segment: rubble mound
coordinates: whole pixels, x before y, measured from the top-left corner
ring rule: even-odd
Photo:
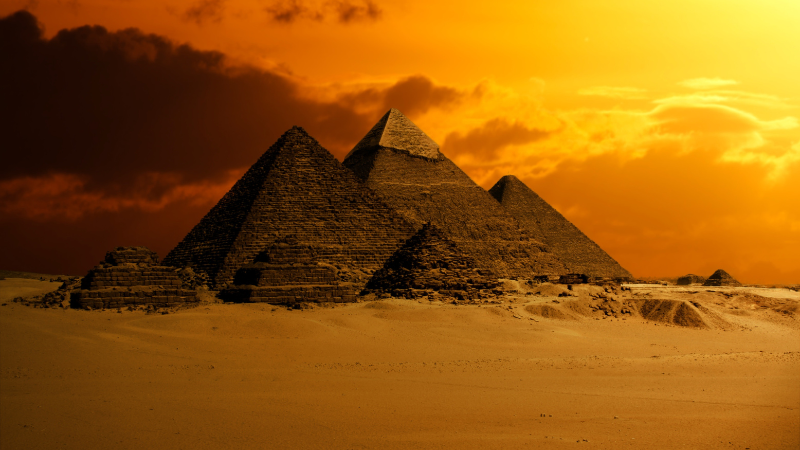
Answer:
[[[220,290],[233,282],[234,276],[241,267],[253,261],[258,254],[282,237],[292,235],[314,246],[318,259],[347,269],[371,271],[378,269],[399,246],[414,233],[415,228],[384,202],[302,128],[294,127],[282,135],[250,168],[211,210],[164,259],[165,264],[180,267],[191,266],[196,271],[208,274],[211,284]]]
[[[648,299],[638,299],[631,302],[635,305],[640,315],[647,320],[686,327],[697,328],[709,328],[698,309],[686,301],[674,300]]]
[[[525,310],[531,314],[546,318],[562,320],[574,320],[574,317],[570,315],[563,312],[559,309],[550,305],[544,304],[536,304],[532,305],[525,306]]]
[[[706,280],[706,278],[698,275],[690,274],[677,278],[677,285],[682,285],[703,284]]]
[[[501,178],[489,191],[508,213],[515,218],[532,237],[544,243],[552,253],[564,263],[569,272],[586,275],[593,278],[620,281],[632,280],[631,274],[587,236],[543,199],[515,176],[508,175]]]
[[[235,302],[261,302],[275,304],[297,305],[302,303],[355,302],[357,290],[355,283],[343,282],[338,275],[337,267],[316,261],[315,251],[309,244],[299,242],[296,236],[286,236],[273,243],[268,249],[260,253],[252,263],[243,266],[236,272],[232,286],[220,292],[219,297],[226,301]]]
[[[92,308],[99,309],[151,305],[158,307],[168,307],[186,304],[196,304],[198,300],[196,291],[185,287],[178,268],[158,265],[158,256],[146,247],[119,247],[107,253],[105,259],[97,266],[89,271],[81,281],[80,289],[71,293],[71,306],[79,308]]]
[[[741,286],[741,284],[725,271],[720,269],[713,273],[703,284],[703,286]]]
[[[455,242],[447,238],[439,228],[427,222],[421,229],[393,254],[380,270],[376,271],[366,285],[365,291],[391,293],[396,296],[413,297],[427,295],[433,292],[443,295],[465,300],[473,300],[479,298],[496,296],[492,291],[500,284],[494,273],[489,270],[476,268],[474,259],[462,252]]]
[[[538,275],[562,275],[568,272],[557,256],[547,250],[547,246],[533,237],[490,195],[441,152],[436,144],[398,110],[389,110],[346,157],[343,163],[385,202],[418,229],[428,222],[432,223],[449,239],[456,243],[461,250],[475,261],[476,267],[489,269],[503,277],[515,276],[529,278]]]

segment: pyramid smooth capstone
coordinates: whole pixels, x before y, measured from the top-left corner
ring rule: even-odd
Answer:
[[[574,225],[514,175],[508,175],[500,179],[489,191],[508,213],[514,217],[533,235],[546,243],[550,251],[557,255],[572,273],[583,274],[591,277],[632,279],[631,274]]]
[[[383,129],[381,122],[402,114],[398,111],[390,110],[345,159],[343,164],[349,168],[386,202],[417,228],[430,221],[449,239],[455,242],[464,253],[474,259],[478,267],[494,270],[501,277],[517,276],[531,278],[537,275],[561,275],[569,272],[553,253],[549,253],[544,243],[535,239],[482,188],[444,155],[440,153],[437,158],[419,157],[404,151],[382,145],[376,138],[376,129]],[[401,122],[411,122],[406,117]]]
[[[399,110],[392,108],[379,120],[367,134],[348,154],[345,159],[350,158],[362,151],[378,146],[403,152],[412,156],[436,160],[441,157],[438,144],[429,137],[410,120],[402,114]]]
[[[725,270],[719,269],[712,274],[703,284],[703,286],[741,286],[741,284],[729,274]]]
[[[348,268],[377,270],[408,237],[415,233],[415,228],[382,200],[301,128],[295,126],[279,138],[211,210],[164,259],[165,264],[180,267],[189,266],[208,275],[215,287],[221,288],[232,282],[236,271],[244,265],[253,261],[256,255],[279,239],[291,234],[312,247],[315,259]]]

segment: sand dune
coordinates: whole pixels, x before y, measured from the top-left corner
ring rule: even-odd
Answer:
[[[0,307],[0,445],[3,449],[70,448],[548,448],[715,448],[787,449],[800,447],[800,324],[794,311],[800,301],[793,291],[632,286],[627,290],[588,286],[532,285],[508,280],[507,287],[518,291],[498,304],[460,305],[392,299],[302,310],[251,304],[209,304],[165,314],[147,314],[143,311],[89,311],[25,306],[9,301],[24,289],[37,289],[13,280],[1,280],[0,291],[5,306]],[[650,298],[687,306],[706,326],[676,326],[674,321],[644,320],[638,305]],[[41,283],[39,293],[55,287]]]

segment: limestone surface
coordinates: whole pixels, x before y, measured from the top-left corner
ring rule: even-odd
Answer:
[[[570,272],[586,275],[593,278],[607,278],[632,279],[632,275],[594,242],[532,190],[513,175],[508,175],[500,179],[489,191],[494,198],[534,236],[545,242],[550,250],[566,265]]]
[[[412,153],[385,146],[374,135],[376,129],[381,129],[380,121],[345,159],[343,164],[349,168],[385,201],[417,228],[428,222],[432,223],[449,239],[455,242],[464,253],[473,258],[478,267],[494,270],[500,276],[514,276],[531,277],[544,274],[561,275],[569,272],[553,253],[548,252],[545,244],[535,239],[482,188],[440,152],[437,157],[420,157]],[[418,136],[415,141],[407,143],[406,147],[425,147],[428,138]],[[400,114],[398,110],[392,110],[381,121]]]
[[[403,152],[413,156],[434,160],[438,160],[441,156],[438,144],[428,136],[398,110],[392,108],[379,120],[367,134],[347,155],[346,159],[363,151],[368,153],[372,147],[379,146]]]
[[[741,284],[729,274],[725,270],[719,269],[712,274],[703,284],[703,286],[741,286]]]
[[[258,254],[282,237],[292,235],[311,246],[315,260],[352,268],[375,270],[415,231],[411,224],[388,206],[314,139],[301,128],[295,126],[279,138],[216,205],[164,259],[166,264],[178,267],[190,266],[196,271],[206,272],[214,286],[222,288],[231,283],[238,269],[254,260]]]

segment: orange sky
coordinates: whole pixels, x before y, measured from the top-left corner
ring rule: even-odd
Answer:
[[[308,0],[278,1],[201,0],[179,1],[112,0],[4,1],[0,4],[0,17],[25,7],[38,18],[48,40],[61,29],[98,24],[112,32],[131,27],[201,50],[216,50],[226,55],[225,67],[253,66],[286,80],[296,102],[324,107],[303,125],[340,159],[389,105],[400,108],[442,146],[442,151],[486,189],[504,174],[516,174],[636,276],[708,275],[722,267],[745,283],[800,283],[800,159],[800,2],[793,0],[679,0],[658,3],[627,0],[535,2]],[[166,219],[169,208],[191,208],[195,222],[258,154],[250,151],[215,174],[199,167],[190,177],[173,168],[142,168],[139,175],[164,188],[144,198],[114,190],[65,164],[40,173],[23,168],[0,179],[0,205],[9,229],[22,230],[27,220],[39,231],[58,224],[78,229],[77,222],[133,212],[151,215],[148,223]],[[183,223],[158,242],[131,233],[164,255],[191,227]],[[325,118],[339,108],[364,120],[337,124]],[[277,130],[264,131],[264,140],[277,138]]]

